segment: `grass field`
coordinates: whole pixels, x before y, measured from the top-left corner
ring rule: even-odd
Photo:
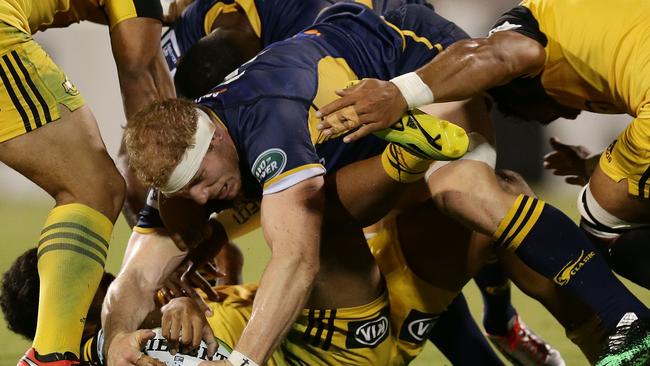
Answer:
[[[36,243],[42,224],[49,209],[47,203],[30,203],[8,202],[8,198],[0,199],[0,237],[2,241],[2,256],[0,256],[0,272],[4,273],[15,257]],[[579,366],[588,364],[577,348],[565,338],[563,329],[539,304],[514,289],[513,302],[527,324],[556,347],[561,353],[569,366]],[[247,259],[244,270],[244,281],[257,281],[268,252],[259,232],[254,232],[239,242]],[[0,366],[14,365],[19,357],[30,344],[7,330],[4,320],[0,320]],[[107,265],[109,271],[116,273],[119,267],[123,250],[129,234],[126,224],[120,219],[114,233]],[[417,366],[430,365],[446,365],[450,364],[434,347],[428,346],[424,353],[412,364]],[[472,282],[464,289],[473,314],[480,319],[482,303],[476,288]],[[635,286],[631,286],[634,292],[641,296],[645,303],[650,303],[650,292]]]

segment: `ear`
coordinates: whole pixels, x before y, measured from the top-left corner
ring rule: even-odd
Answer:
[[[224,140],[225,136],[227,133],[227,131],[225,127],[219,123],[215,123],[216,127],[215,131],[212,137],[211,142],[213,144],[218,143]]]

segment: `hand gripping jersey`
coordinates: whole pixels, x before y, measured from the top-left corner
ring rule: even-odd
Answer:
[[[341,139],[324,137],[315,128],[319,120],[315,114],[320,107],[337,98],[335,90],[345,87],[349,81],[369,77],[388,79],[407,71],[411,71],[429,61],[444,47],[466,36],[461,30],[426,7],[410,5],[387,14],[385,22],[367,7],[352,3],[340,3],[324,10],[311,28],[287,40],[270,45],[256,57],[231,74],[227,80],[196,101],[213,111],[228,129],[240,155],[243,181],[255,181],[265,194],[277,192],[310,178],[380,153],[386,144],[371,135],[353,144],[344,144]],[[413,26],[404,32],[400,26]]]
[[[622,0],[615,3],[604,0],[525,0],[517,7],[503,15],[492,31],[507,30],[515,31],[534,39],[544,46],[546,53],[546,62],[540,78],[545,92],[561,104],[578,109],[601,113],[627,113],[636,118],[601,157],[600,166],[606,174],[616,181],[628,179],[630,194],[650,198],[650,187],[647,182],[650,177],[650,68],[650,25],[646,16],[650,11],[650,3],[642,0]]]
[[[272,43],[286,39],[296,34],[311,25],[321,10],[337,2],[353,0],[197,0],[190,4],[165,34],[162,39],[162,47],[170,69],[174,72],[177,61],[187,50],[201,38],[210,33],[214,23],[220,15],[235,12],[243,12],[248,19],[254,31],[262,42],[262,47],[266,47]],[[427,0],[356,0],[373,9],[376,13],[381,14],[407,3],[428,5]]]

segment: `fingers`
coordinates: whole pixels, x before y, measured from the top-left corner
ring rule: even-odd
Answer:
[[[135,339],[137,346],[138,344],[139,350],[143,348],[147,342],[149,340],[155,337],[155,333],[151,330],[147,329],[143,329],[135,332]]]
[[[215,338],[212,330],[210,326],[206,322],[202,328],[201,327],[202,340],[206,343],[207,347],[208,356],[211,357],[215,354],[218,348],[218,343]]]
[[[136,363],[134,364],[137,366],[166,366],[166,364],[165,363],[158,360],[147,355],[142,354],[138,359]]]
[[[336,94],[342,97],[337,99],[321,108],[316,113],[316,117],[322,118],[331,114],[345,107],[351,106],[356,103],[356,98],[347,95],[353,91],[359,86],[354,87],[349,89],[343,90],[337,90]]]
[[[376,131],[382,128],[375,124],[367,124],[369,125],[364,125],[355,131],[347,135],[343,138],[344,143],[349,143],[355,141]]]
[[[566,146],[566,145],[561,142],[557,137],[554,136],[549,139],[550,146],[551,145],[554,149],[556,148],[560,148]]]
[[[198,305],[200,310],[205,313],[207,317],[212,316],[212,310],[201,295],[196,290],[197,287],[204,291],[209,296],[207,297],[215,301],[218,300],[218,294],[204,278],[196,273],[185,273],[182,280],[184,283],[185,294],[189,297]]]

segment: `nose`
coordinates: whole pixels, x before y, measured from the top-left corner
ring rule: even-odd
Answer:
[[[190,191],[190,194],[193,201],[200,205],[204,205],[206,204],[208,199],[209,199],[209,195],[206,189],[198,189]]]

